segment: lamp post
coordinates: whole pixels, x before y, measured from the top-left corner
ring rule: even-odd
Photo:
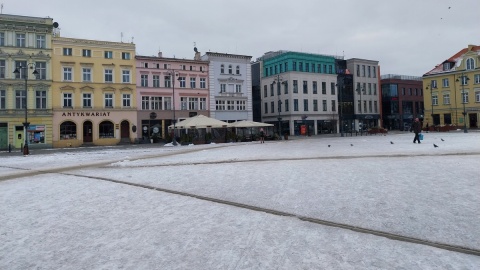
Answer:
[[[342,101],[343,90],[344,86],[342,85],[340,88],[338,84],[336,84],[339,98],[339,121],[341,137],[344,137],[343,128],[343,118],[342,120],[343,114],[343,99]],[[342,89],[341,90],[341,91],[338,90]]]
[[[173,134],[172,143],[175,147],[178,144],[176,140],[175,130],[176,128],[176,124],[175,105],[175,77],[177,74],[175,73],[175,69],[173,69],[169,71],[170,76],[171,76],[172,87],[173,95],[172,93],[173,113]]]
[[[28,95],[28,69],[33,69],[32,75],[38,75],[38,71],[35,68],[35,64],[33,63],[27,63],[26,66],[20,66],[16,67],[13,73],[19,77],[17,78],[21,78],[22,72],[19,71],[21,70],[25,71],[23,73],[25,80],[25,101],[24,105],[25,109],[25,122],[23,123],[24,127],[24,136],[25,144],[24,142],[23,152],[24,156],[29,155],[28,140],[28,135],[27,137],[29,123],[28,120],[28,105],[27,107],[28,101],[27,97]]]
[[[434,111],[433,92],[433,90],[437,88],[433,83],[433,80],[430,85],[426,87],[427,90],[430,89],[431,95],[431,112],[432,124],[434,127],[435,128]]]
[[[358,108],[359,108],[359,112],[360,116],[359,114],[360,120],[359,118],[360,132],[362,136],[363,134],[363,121],[361,117],[362,113],[362,90],[364,90],[360,87],[358,87],[357,90],[359,94],[360,98],[359,100],[360,102]]]
[[[282,103],[280,99],[281,91],[280,85],[284,83],[283,80],[283,78],[278,74],[277,73],[277,78],[272,83],[272,85],[275,84],[277,85],[278,106],[277,112],[278,110],[278,116],[277,118],[279,127],[278,132],[279,130],[279,139],[282,140],[282,119],[280,114],[281,112],[281,105]]]
[[[465,90],[464,87],[467,83],[469,79],[462,71],[462,76],[461,76],[455,81],[459,82],[460,80],[462,87],[462,97],[463,109],[463,113],[462,113],[464,117],[463,122],[464,120],[464,133],[468,133],[466,122],[467,115],[466,111],[466,107],[467,97],[469,97],[465,94]]]

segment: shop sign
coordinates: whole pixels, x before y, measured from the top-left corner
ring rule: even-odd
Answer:
[[[64,117],[76,117],[74,116],[81,117],[99,117],[110,116],[110,112],[63,112],[62,115]]]

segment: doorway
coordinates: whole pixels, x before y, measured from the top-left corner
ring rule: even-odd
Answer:
[[[129,132],[130,134],[129,126],[130,128],[129,122],[125,120],[121,122],[121,139],[129,139],[130,136]]]
[[[471,113],[473,114],[469,114],[469,118],[470,128],[478,128],[478,124],[477,115],[476,113]]]
[[[85,121],[83,124],[83,142],[85,143],[89,143],[93,142],[93,138],[92,134],[93,134],[92,130],[93,126],[91,121]]]

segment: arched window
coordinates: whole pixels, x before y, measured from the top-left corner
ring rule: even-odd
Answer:
[[[77,138],[76,125],[74,122],[70,121],[64,121],[60,126],[60,140],[75,139]]]
[[[225,73],[224,68],[225,68],[223,63],[222,65],[221,63],[221,67],[220,70],[221,68],[220,73],[223,74]]]
[[[239,75],[240,75],[240,66],[237,65],[236,68],[236,74]]]
[[[470,58],[466,60],[466,68],[467,70],[471,70],[475,69],[475,62],[473,58]]]
[[[104,121],[99,124],[99,138],[114,138],[114,126],[112,122],[108,121]]]
[[[229,74],[233,74],[232,65],[229,65]]]

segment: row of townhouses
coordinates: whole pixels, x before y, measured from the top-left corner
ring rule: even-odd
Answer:
[[[136,55],[135,44],[62,37],[53,19],[0,14],[0,149],[20,148],[25,144],[38,148],[61,147],[76,147],[87,144],[102,145],[148,141],[153,137],[167,139],[171,136],[168,127],[177,121],[197,115],[203,115],[229,122],[252,120],[274,124],[273,133],[291,135],[362,132],[369,128],[407,129],[416,116],[431,125],[463,125],[476,128],[480,101],[479,46],[469,46],[421,77],[388,74],[381,76],[379,61],[336,56],[285,51],[268,52],[253,62],[252,56],[210,52],[202,54],[195,47],[192,59],[164,58],[161,52],[154,56]],[[468,99],[473,94],[476,100]]]

